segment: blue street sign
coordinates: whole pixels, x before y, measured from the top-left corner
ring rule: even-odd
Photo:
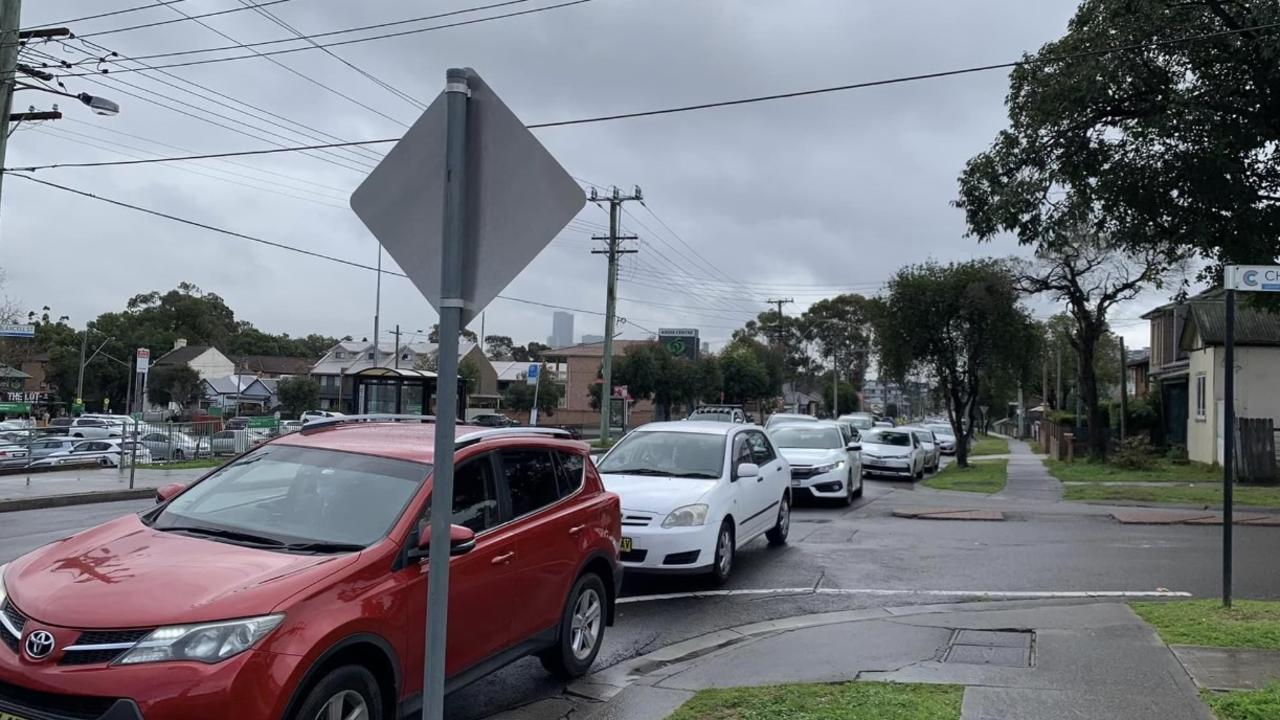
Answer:
[[[526,377],[527,384],[537,384],[540,371],[540,364],[535,363],[528,366]]]

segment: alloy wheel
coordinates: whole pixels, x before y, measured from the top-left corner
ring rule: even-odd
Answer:
[[[778,525],[784,538],[789,534],[790,514],[790,502],[784,497],[781,503],[779,514]]]
[[[720,558],[718,566],[718,570],[721,577],[728,577],[732,568],[733,558],[733,552],[734,552],[731,533],[727,526],[721,530],[718,541],[717,550]]]
[[[316,714],[314,720],[375,720],[370,718],[368,706],[361,694],[353,690],[344,690],[329,699]]]
[[[571,623],[570,644],[571,651],[577,660],[583,661],[590,657],[599,640],[602,626],[602,605],[600,597],[594,588],[587,587],[580,595],[575,606]]]

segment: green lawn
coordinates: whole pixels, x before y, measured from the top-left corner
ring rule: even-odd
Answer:
[[[1118,467],[1108,463],[1093,462],[1082,459],[1072,463],[1049,459],[1045,461],[1050,473],[1060,481],[1087,482],[1203,482],[1222,481],[1222,468],[1200,463],[1175,464],[1167,460],[1157,460],[1151,470],[1132,470]]]
[[[222,459],[205,459],[191,460],[168,463],[154,463],[149,465],[139,464],[138,469],[155,470],[176,470],[193,469],[212,468],[221,466],[228,458]]]
[[[1258,691],[1241,691],[1226,693],[1203,692],[1202,697],[1213,711],[1219,720],[1274,720],[1280,717],[1280,682]]]
[[[1130,603],[1131,608],[1146,622],[1155,627],[1164,643],[1271,650],[1280,650],[1280,601],[1234,600],[1231,610],[1223,609],[1220,600],[1207,599],[1161,603]]]
[[[970,451],[969,455],[997,455],[1009,453],[1008,439],[988,435],[984,436],[976,436],[977,442]]]
[[[700,692],[674,713],[668,720],[864,720],[959,720],[964,687],[955,685],[898,684],[872,682],[862,683],[854,682],[842,684],[807,684],[709,690]]]
[[[1156,486],[1111,486],[1092,484],[1066,486],[1063,499],[1074,501],[1097,501],[1101,502],[1122,501],[1159,504],[1163,503],[1220,507],[1222,503],[1222,488],[1220,481],[1180,485],[1171,484]],[[1235,505],[1263,508],[1280,508],[1280,487],[1237,486],[1233,493]]]
[[[1004,488],[1007,480],[1007,460],[998,460],[972,462],[969,468],[960,468],[955,462],[949,465],[937,474],[925,481],[924,485],[933,489],[962,491],[988,494],[998,492]]]

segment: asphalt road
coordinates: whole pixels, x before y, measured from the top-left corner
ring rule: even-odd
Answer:
[[[1221,527],[1129,526],[1073,504],[1026,503],[1006,512],[1007,522],[941,522],[892,518],[894,505],[910,502],[976,506],[987,500],[917,494],[911,484],[867,482],[867,496],[850,509],[803,504],[795,511],[790,545],[771,549],[760,539],[741,552],[727,590],[795,589],[787,594],[746,594],[698,598],[644,599],[651,596],[714,589],[707,581],[694,578],[627,579],[617,625],[609,629],[597,668],[700,634],[755,621],[832,610],[964,600],[966,592],[1148,591],[1165,588],[1211,597],[1220,593]],[[151,505],[149,500],[0,514],[0,563],[77,530]],[[477,718],[558,693],[562,689],[547,677],[536,660],[523,660],[454,694],[448,700],[449,716],[455,720]],[[1238,597],[1280,597],[1280,565],[1273,550],[1280,542],[1280,528],[1236,527],[1236,593]],[[820,594],[834,589],[874,591],[843,594]]]

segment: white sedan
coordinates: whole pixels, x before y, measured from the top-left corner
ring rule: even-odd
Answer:
[[[817,499],[833,499],[848,505],[863,494],[863,487],[858,444],[846,441],[846,437],[835,423],[778,424],[768,430],[771,439],[791,466],[791,485],[793,490],[804,490]]]
[[[628,572],[684,574],[710,573],[719,583],[730,577],[737,550],[763,534],[773,546],[786,543],[791,512],[790,467],[760,427],[716,422],[680,421],[645,425],[628,434],[597,464],[607,489],[620,496],[622,508],[622,562]]]
[[[86,440],[78,442],[69,449],[54,452],[31,462],[31,467],[74,465],[99,465],[105,467],[116,467],[122,464],[128,465],[135,455],[134,441],[121,442],[117,437],[112,439]],[[139,444],[136,449],[137,464],[151,464],[150,451],[143,445]]]
[[[924,477],[925,462],[923,449],[917,437],[910,429],[882,428],[878,427],[863,433],[861,458],[863,473],[867,475],[884,475],[920,479]]]

